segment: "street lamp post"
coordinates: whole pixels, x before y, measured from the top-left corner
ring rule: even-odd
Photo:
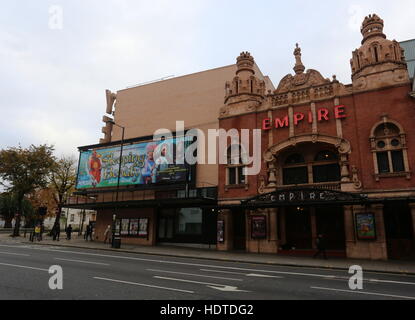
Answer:
[[[115,236],[116,222],[116,218],[118,207],[119,192],[121,173],[122,161],[123,151],[123,147],[125,135],[125,127],[121,126],[117,124],[112,119],[111,123],[116,126],[122,129],[121,147],[120,151],[119,164],[116,193],[116,204],[114,209],[112,235],[112,248],[116,247],[115,244]]]

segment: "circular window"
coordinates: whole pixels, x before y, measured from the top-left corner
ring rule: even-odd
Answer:
[[[386,144],[384,141],[380,141],[377,143],[377,147],[381,149],[385,148]]]
[[[398,139],[394,139],[391,141],[391,145],[394,147],[398,147],[400,145],[400,141]]]

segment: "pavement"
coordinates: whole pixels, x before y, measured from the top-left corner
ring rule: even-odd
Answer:
[[[85,241],[82,236],[74,234],[72,240],[66,240],[63,236],[60,241],[54,241],[49,237],[45,237],[41,242],[30,242],[28,237],[11,238],[8,234],[0,234],[0,240],[6,240],[9,242],[16,242],[59,247],[67,247],[83,249],[89,249],[130,253],[185,258],[190,258],[221,261],[268,265],[299,267],[320,268],[338,270],[348,270],[353,265],[358,265],[365,271],[409,275],[415,275],[415,261],[379,261],[355,259],[331,258],[327,260],[319,259],[314,259],[310,257],[301,257],[285,256],[270,254],[261,254],[241,252],[223,252],[212,249],[190,248],[170,246],[149,246],[129,245],[121,243],[121,249],[116,249],[112,248],[107,244],[101,242],[91,241]]]

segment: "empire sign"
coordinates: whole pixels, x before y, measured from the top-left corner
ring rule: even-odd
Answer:
[[[329,202],[345,203],[365,200],[367,199],[367,195],[349,193],[339,191],[320,189],[304,188],[302,189],[298,189],[282,190],[258,196],[247,201],[246,204],[264,204],[285,205],[314,203]]]
[[[334,107],[333,115],[330,114],[330,110],[326,108],[321,108],[316,111],[316,118],[315,120],[312,111],[305,114],[300,112],[294,113],[292,121],[295,126],[299,125],[301,122],[305,121],[311,124],[316,120],[319,122],[325,121],[329,121],[332,116],[335,119],[343,119],[347,117],[344,105],[340,105]],[[290,125],[290,119],[288,115],[283,118],[278,118],[273,119],[271,118],[267,118],[263,119],[262,124],[262,130],[268,131],[274,128],[288,128]]]

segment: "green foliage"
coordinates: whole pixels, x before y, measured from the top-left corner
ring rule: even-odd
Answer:
[[[0,151],[0,183],[6,187],[7,191],[16,194],[21,201],[25,195],[38,188],[42,188],[47,185],[51,170],[55,162],[53,154],[54,149],[53,146],[43,145],[38,146],[32,145],[29,148],[25,149],[20,146]]]
[[[46,187],[49,181],[51,171],[55,163],[55,158],[53,155],[54,147],[45,144],[38,146],[32,145],[28,148],[17,147],[13,147],[0,151],[0,183],[6,188],[7,192],[14,194],[17,198],[17,209],[16,213],[23,214],[24,199],[25,195],[33,192],[37,189]],[[20,216],[18,216],[17,221],[13,235],[18,237],[20,224]]]
[[[19,206],[18,201],[16,196],[10,193],[2,193],[0,196],[0,216],[6,221],[5,228],[11,228],[11,222],[15,215],[18,211]],[[22,213],[25,218],[26,225],[31,225],[36,218],[36,213],[30,201],[24,198],[21,205],[22,207]]]

